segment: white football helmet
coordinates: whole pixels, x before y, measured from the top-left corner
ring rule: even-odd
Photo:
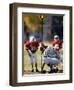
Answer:
[[[36,41],[36,38],[34,36],[30,36],[30,39],[29,37],[30,42],[32,42]]]
[[[57,35],[55,35],[54,38],[54,40],[59,40],[59,36]]]

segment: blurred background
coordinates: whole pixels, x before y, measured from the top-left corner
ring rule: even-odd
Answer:
[[[59,15],[41,15],[31,14],[33,15],[29,14],[31,15],[27,14],[29,15],[24,15],[24,42],[28,40],[29,39],[29,35],[30,37],[31,35],[35,37],[38,41],[49,41],[49,42],[53,40],[54,35],[58,35],[62,41],[63,39],[63,16]]]

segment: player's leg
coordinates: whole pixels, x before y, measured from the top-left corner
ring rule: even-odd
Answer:
[[[49,60],[48,62],[47,57],[44,57],[44,62],[41,68],[42,70],[41,71],[42,73],[46,73],[46,70],[43,70],[45,65],[45,64],[49,66]]]
[[[56,65],[50,65],[51,70],[47,73],[57,73],[58,71],[58,67],[57,69]]]
[[[58,72],[58,68],[56,67],[58,63],[59,65],[60,61],[56,58],[52,58],[50,59],[49,60],[51,71],[50,69],[49,73],[55,73],[53,72],[57,73]]]
[[[37,60],[37,56],[38,55],[34,54],[34,60],[36,71],[37,73],[38,71],[38,67]]]
[[[43,71],[45,64],[44,62],[41,68],[41,73],[46,73],[46,71],[44,69]]]
[[[34,72],[33,63],[31,63],[32,67],[32,72]]]
[[[31,55],[30,57],[32,69],[32,72],[34,72],[34,65],[32,64],[34,64],[33,60],[33,56]]]
[[[43,71],[45,64],[44,62],[41,68],[42,70]]]
[[[38,71],[38,67],[37,63],[35,63],[36,71],[37,73]]]

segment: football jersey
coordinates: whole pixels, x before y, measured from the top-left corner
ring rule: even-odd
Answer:
[[[52,46],[53,44],[53,48],[54,46],[58,52],[62,47],[62,42],[59,40],[56,41],[53,41]]]
[[[48,48],[45,50],[44,57],[57,58],[59,59],[60,57],[60,53],[53,48]]]
[[[35,53],[37,51],[39,44],[39,43],[35,41],[36,42],[28,42],[30,41],[26,42],[25,47],[31,51],[33,53]]]

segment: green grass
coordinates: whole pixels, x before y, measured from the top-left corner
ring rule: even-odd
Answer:
[[[28,54],[26,50],[24,50],[24,73],[27,74],[31,74],[32,72],[31,73],[32,68],[29,55]],[[39,49],[38,50],[36,53],[38,62],[37,60],[38,67],[38,70],[41,71],[41,53]],[[62,62],[57,66],[59,69],[59,71],[63,71],[63,62]],[[49,71],[50,70],[50,66],[49,68],[46,64],[44,67],[44,70]],[[44,62],[42,59],[42,64]],[[42,58],[43,60],[43,55]],[[62,61],[63,61],[63,60],[62,59]],[[34,67],[35,69],[35,66]],[[35,73],[36,73],[36,72],[35,71]]]

